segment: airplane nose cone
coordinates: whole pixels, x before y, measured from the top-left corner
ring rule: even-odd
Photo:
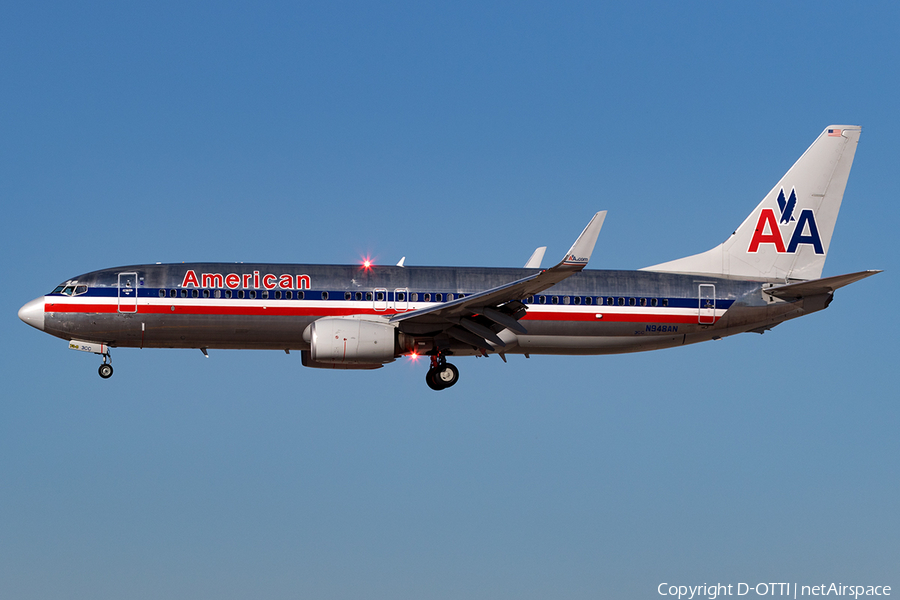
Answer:
[[[19,309],[18,316],[23,322],[40,330],[44,330],[44,298],[40,297],[27,303]]]

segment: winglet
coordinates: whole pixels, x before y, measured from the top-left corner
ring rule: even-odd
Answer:
[[[601,211],[596,213],[577,239],[560,263],[560,266],[573,266],[582,268],[588,264],[601,228],[604,222],[607,211]]]
[[[538,247],[531,256],[525,264],[524,268],[541,268],[541,263],[547,247],[545,246],[543,247]]]

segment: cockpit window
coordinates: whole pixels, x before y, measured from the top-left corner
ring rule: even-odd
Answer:
[[[80,295],[85,293],[88,291],[88,287],[85,285],[77,285],[75,288],[73,296],[74,295]]]
[[[75,286],[71,285],[69,285],[64,288],[61,293],[65,295],[71,296],[74,292]]]
[[[60,293],[62,292],[65,286],[63,285],[58,285],[51,293],[51,294],[55,294]]]

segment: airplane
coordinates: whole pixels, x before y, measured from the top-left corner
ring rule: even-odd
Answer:
[[[447,357],[506,355],[598,355],[670,348],[747,332],[763,333],[782,322],[828,308],[835,290],[880,272],[872,270],[822,278],[822,272],[861,131],[859,126],[834,125],[827,127],[725,242],[702,253],[632,271],[586,269],[607,212],[596,213],[561,260],[550,268],[540,269],[545,247],[538,248],[523,268],[406,267],[403,257],[397,266],[215,263],[144,264],[98,270],[64,281],[49,293],[25,304],[17,313],[25,323],[68,342],[69,348],[102,356],[99,374],[105,379],[112,375],[110,348],[193,348],[208,356],[208,349],[246,349],[299,350],[303,366],[333,369],[377,369],[403,356],[430,358],[425,382],[433,391],[456,385],[460,373]]]

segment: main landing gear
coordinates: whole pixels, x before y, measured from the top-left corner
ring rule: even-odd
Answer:
[[[103,361],[98,370],[100,377],[104,379],[107,379],[111,377],[113,373],[113,368],[111,364],[111,355],[107,352],[103,354],[102,353]]]
[[[459,380],[459,371],[453,364],[446,362],[446,358],[441,354],[431,356],[431,367],[426,374],[426,383],[432,389],[438,391],[453,386]]]

